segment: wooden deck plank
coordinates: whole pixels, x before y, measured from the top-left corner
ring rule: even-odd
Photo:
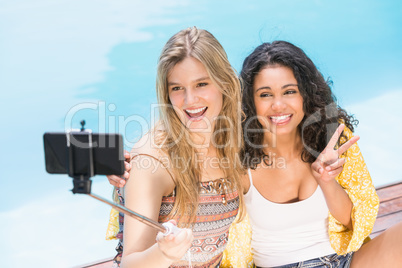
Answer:
[[[377,219],[375,224],[371,235],[369,236],[373,238],[385,230],[397,223],[402,221],[402,212],[400,212],[398,213],[388,214],[388,215],[378,218]]]
[[[373,238],[377,236],[390,227],[395,224],[402,221],[402,181],[397,183],[377,188],[377,193],[380,199],[380,205],[378,214],[372,233],[369,237]]]
[[[382,215],[386,215],[391,213],[402,212],[402,196],[397,197],[397,198],[389,200],[385,202],[380,202],[379,212],[378,213],[378,217],[381,217]]]
[[[402,182],[400,182],[392,185],[381,187],[377,189],[377,193],[379,197],[381,202],[385,202],[389,200],[396,198],[394,197],[402,196]]]

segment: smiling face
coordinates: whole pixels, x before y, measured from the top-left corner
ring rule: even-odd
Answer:
[[[297,128],[304,116],[303,107],[303,99],[299,90],[297,81],[291,69],[287,67],[277,65],[267,67],[261,70],[254,78],[254,100],[256,109],[256,113],[259,121],[264,128],[279,136],[284,135],[297,135]]]
[[[168,76],[168,83],[169,99],[182,123],[190,129],[200,129],[212,131],[214,124],[214,120],[219,114],[222,108],[223,96],[219,89],[211,79],[204,65],[198,60],[191,57],[187,57],[173,67]]]

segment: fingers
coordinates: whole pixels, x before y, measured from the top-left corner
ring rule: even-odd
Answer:
[[[182,229],[182,231],[177,234],[174,238],[176,243],[184,243],[184,246],[187,247],[191,246],[191,243],[193,239],[193,235],[191,230],[189,229]]]
[[[345,125],[344,124],[340,124],[332,136],[326,147],[326,148],[331,149],[333,150],[342,132],[345,127]]]
[[[126,181],[120,177],[115,175],[107,175],[107,179],[108,178],[110,184],[116,187],[123,187],[125,185]],[[127,173],[128,176],[128,172],[127,172],[125,172],[125,176]]]
[[[131,157],[129,152],[125,150],[124,151],[124,158],[125,158],[127,162],[129,162]]]
[[[167,241],[173,241],[173,239],[176,244],[186,243],[187,240],[191,240],[192,241],[192,232],[190,229],[180,229],[180,232],[176,234],[170,234],[166,236],[161,232],[158,233],[157,237],[157,241],[159,242],[163,239],[165,239]]]
[[[342,158],[338,159],[329,165],[325,165],[323,162],[319,161],[315,161],[315,162],[311,164],[311,168],[313,175],[316,179],[318,183],[323,182],[331,181],[332,180],[341,173],[343,169],[343,165],[345,164],[346,160],[345,158]]]
[[[127,162],[125,162],[125,172],[127,172],[127,178],[125,173],[124,176],[127,180],[129,176],[128,172],[129,173],[131,169],[131,164]]]
[[[343,166],[341,166],[335,169],[331,169],[331,171],[328,171],[328,175],[335,177],[339,175],[342,171],[343,170]]]
[[[124,150],[124,154],[125,162],[124,161],[125,168],[124,175],[123,173],[122,177],[115,175],[107,175],[107,177],[109,181],[110,184],[116,187],[124,187],[125,184],[127,179],[129,179],[130,174],[129,173],[131,169],[131,164],[129,163],[130,159],[130,155],[128,151]]]
[[[171,260],[177,260],[181,258],[187,251],[190,247],[193,240],[194,239],[192,231],[189,229],[182,229],[177,235],[171,234],[164,236],[163,233],[159,232],[156,238],[157,243],[159,248],[162,252],[164,256]]]
[[[339,156],[346,152],[353,144],[357,142],[360,138],[359,136],[354,136],[346,142],[340,147],[339,147],[337,151]]]
[[[345,158],[341,158],[337,159],[337,160],[326,167],[325,170],[328,171],[334,170],[338,168],[343,166],[345,164],[346,160]]]
[[[129,155],[128,151],[124,151],[125,163],[124,161],[125,165],[125,171],[123,177],[126,179],[130,178],[129,177],[129,173],[131,169],[132,165],[131,167],[130,160],[130,153]]]
[[[116,177],[118,176],[112,175],[107,175],[107,178],[110,184],[114,186],[119,187],[120,182],[120,178]]]
[[[313,172],[317,173],[318,174],[322,174],[324,170],[324,169],[321,164],[317,161],[313,162],[315,163],[312,163],[311,167]]]
[[[131,164],[130,163],[131,156],[129,152],[125,150],[124,150],[125,166],[125,170],[128,172],[130,172],[131,168]],[[128,177],[125,178],[128,179]]]

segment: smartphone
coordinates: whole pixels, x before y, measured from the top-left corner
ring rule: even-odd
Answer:
[[[101,175],[123,175],[125,170],[124,165],[124,153],[122,136],[119,134],[92,133],[84,131],[78,132],[59,133],[55,133],[48,132],[43,135],[44,145],[46,169],[47,172],[53,174],[68,174],[71,176],[77,176],[82,175],[86,176]]]

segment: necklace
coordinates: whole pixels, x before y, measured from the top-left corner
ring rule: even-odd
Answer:
[[[228,189],[227,184],[230,183],[226,178],[221,178],[213,180],[206,168],[205,164],[207,163],[208,159],[205,159],[203,163],[203,171],[207,176],[208,180],[207,181],[208,185],[208,189],[204,192],[209,193],[211,193],[220,194],[222,199],[222,203],[227,206],[227,197]]]
[[[227,201],[228,187],[232,184],[225,178],[221,178],[212,181],[204,182],[201,183],[201,188],[200,192],[202,193],[213,194],[217,194],[221,195],[222,200],[221,202],[225,205],[227,205]]]

